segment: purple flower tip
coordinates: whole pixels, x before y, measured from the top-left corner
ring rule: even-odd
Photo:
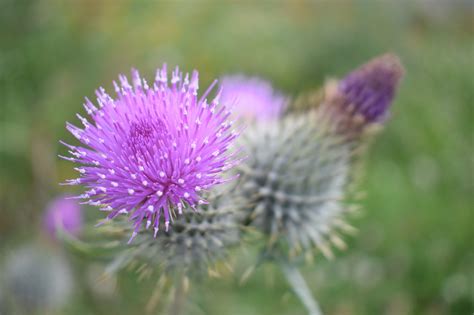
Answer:
[[[380,122],[387,118],[388,113],[388,109],[393,99],[400,80],[404,73],[403,67],[398,57],[392,54],[386,54],[372,60],[353,71],[340,81],[338,86],[339,90],[344,96],[348,104],[354,107],[351,109],[356,113],[361,115],[369,122]]]
[[[65,196],[60,196],[50,202],[43,216],[43,228],[54,240],[56,237],[56,233],[59,228],[73,235],[77,235],[82,229],[83,220],[80,205],[74,200],[68,199],[71,197]]]
[[[288,99],[280,93],[274,90],[269,82],[255,77],[248,77],[241,75],[225,76],[221,81],[222,91],[222,95],[221,99],[224,103],[233,105],[236,113],[241,117],[245,119],[267,120],[276,119],[282,115],[288,103]]]
[[[64,158],[83,165],[77,169],[81,176],[64,183],[69,185],[82,184],[90,189],[79,197],[109,213],[106,219],[111,219],[119,215],[128,215],[134,223],[134,237],[143,226],[157,232],[160,227],[160,218],[164,218],[164,228],[168,229],[175,213],[181,214],[183,210],[205,202],[200,196],[202,192],[228,180],[223,177],[223,172],[238,164],[237,151],[230,148],[238,134],[232,127],[231,112],[219,102],[220,93],[208,104],[206,97],[216,83],[212,84],[202,96],[198,99],[198,72],[194,71],[192,75],[182,74],[176,66],[169,81],[166,65],[156,71],[155,81],[150,85],[139,74],[137,70],[132,70],[132,83],[123,75],[119,75],[119,83],[114,82],[117,97],[111,98],[102,87],[96,92],[98,108],[87,99],[84,106],[92,122],[78,115],[84,127],[80,128],[68,123],[66,128],[85,146],[74,146],[66,144],[72,157]]]

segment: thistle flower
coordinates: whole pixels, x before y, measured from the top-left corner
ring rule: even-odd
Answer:
[[[266,235],[271,247],[276,244],[288,246],[291,255],[304,250],[308,251],[317,246],[326,256],[332,256],[328,245],[332,242],[343,248],[344,244],[337,234],[337,230],[350,230],[350,226],[343,222],[343,218],[348,209],[342,204],[349,175],[350,148],[336,136],[328,136],[316,123],[315,111],[303,115],[288,115],[280,121],[252,126],[247,129],[241,140],[246,144],[249,155],[246,161],[237,167],[241,175],[236,192],[241,199],[243,223],[255,227]]]
[[[331,113],[328,116],[338,132],[349,134],[352,136],[359,134],[368,126],[375,124],[383,123],[389,117],[389,108],[393,100],[400,80],[405,72],[398,57],[391,54],[385,54],[372,60],[346,75],[343,79],[337,82],[332,81],[327,84],[325,90],[325,97],[321,110]]]
[[[5,291],[5,295],[4,300],[10,304],[12,310],[16,310],[15,314],[34,314],[38,313],[45,314],[49,314],[65,305],[71,296],[73,289],[73,276],[69,265],[63,258],[51,252],[44,248],[30,245],[13,251],[6,259],[4,267],[0,275],[1,282]]]
[[[58,228],[63,230],[73,235],[77,235],[80,231],[83,225],[82,218],[81,207],[76,201],[69,199],[69,196],[61,196],[56,198],[49,203],[43,216],[43,229],[48,233],[51,238],[55,239]]]
[[[301,112],[289,114],[280,121],[252,126],[246,130],[241,142],[246,146],[249,153],[248,159],[237,169],[242,173],[236,193],[243,198],[244,223],[255,226],[267,235],[270,244],[281,243],[287,244],[292,254],[302,249],[307,251],[316,245],[326,256],[331,256],[329,244],[333,243],[339,247],[345,246],[337,231],[352,231],[351,227],[343,221],[345,214],[352,208],[345,205],[344,200],[351,180],[354,151],[359,148],[361,141],[354,142],[368,126],[382,122],[386,117],[399,81],[403,73],[403,69],[397,57],[388,54],[375,59],[352,72],[339,82],[328,83],[321,106]],[[316,93],[313,99],[321,99]]]
[[[396,55],[386,54],[372,60],[353,71],[344,77],[338,84],[339,91],[345,98],[347,103],[345,105],[352,107],[347,109],[364,117],[367,122],[381,122],[387,118],[389,106],[392,102],[395,95],[396,89],[404,71],[399,59]]]
[[[64,158],[84,165],[75,169],[81,174],[80,178],[67,181],[71,185],[81,184],[89,188],[81,197],[90,205],[102,206],[101,210],[110,212],[106,219],[111,219],[121,214],[127,214],[135,224],[130,242],[138,233],[144,221],[147,229],[153,227],[155,238],[160,228],[160,218],[164,217],[165,230],[167,231],[176,211],[181,214],[185,208],[207,203],[201,196],[201,192],[231,179],[223,177],[223,173],[237,164],[236,151],[229,150],[238,133],[232,129],[231,113],[224,104],[219,102],[220,91],[209,105],[206,98],[216,83],[216,80],[198,100],[198,74],[196,70],[191,76],[181,73],[177,67],[173,72],[169,84],[166,64],[156,74],[155,81],[151,87],[140,76],[137,70],[132,70],[132,85],[124,75],[119,76],[120,85],[114,82],[115,90],[117,95],[115,99],[109,96],[102,87],[96,92],[99,109],[87,99],[84,106],[93,123],[78,115],[84,126],[83,130],[67,122],[67,129],[86,147],[67,145],[72,156]]]
[[[241,209],[241,222],[245,225],[253,226],[264,234],[268,245],[265,254],[273,258],[280,266],[289,283],[310,314],[321,314],[320,309],[294,262],[281,255],[287,250],[291,259],[302,253],[308,258],[315,247],[328,257],[332,257],[331,244],[343,249],[346,245],[338,234],[342,232],[352,232],[353,228],[344,221],[346,214],[353,209],[346,201],[349,190],[355,153],[361,146],[362,134],[368,127],[383,122],[386,118],[399,81],[404,70],[396,56],[384,55],[357,69],[339,82],[331,82],[326,85],[324,93],[312,93],[307,97],[301,98],[292,104],[292,111],[280,120],[275,120],[268,123],[251,125],[240,140],[248,151],[248,158],[236,169],[242,174],[234,190]]]
[[[255,77],[248,77],[240,75],[222,77],[221,87],[223,87],[222,100],[225,102],[234,104],[235,112],[242,118],[249,120],[271,120],[279,118],[283,113],[288,103],[288,98],[279,92],[274,90],[269,82]]]

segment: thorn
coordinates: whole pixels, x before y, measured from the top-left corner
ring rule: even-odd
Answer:
[[[131,236],[128,242],[127,243],[127,244],[131,244],[131,243],[135,237],[136,237],[138,233],[135,231],[134,231]]]
[[[109,221],[109,218],[104,218],[106,219],[102,220],[95,225],[94,227],[99,227],[103,225],[104,224]]]

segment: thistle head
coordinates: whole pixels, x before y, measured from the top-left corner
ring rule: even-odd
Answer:
[[[81,230],[83,226],[83,220],[81,207],[76,200],[70,199],[70,196],[59,196],[51,201],[47,206],[44,214],[43,215],[43,229],[52,239],[56,239],[57,230],[62,230],[73,235],[77,235]]]
[[[198,99],[198,74],[195,70],[191,76],[181,73],[177,67],[173,72],[169,81],[166,65],[156,71],[155,81],[150,86],[136,70],[132,70],[132,83],[123,74],[119,78],[119,83],[114,82],[116,95],[114,99],[101,88],[96,92],[98,108],[87,99],[84,106],[92,122],[78,115],[84,127],[80,128],[68,123],[67,128],[84,146],[75,146],[66,144],[72,157],[63,158],[82,165],[75,169],[81,174],[80,178],[70,180],[65,183],[85,185],[89,189],[79,197],[85,199],[85,203],[98,206],[108,213],[107,220],[125,214],[134,222],[131,241],[143,227],[153,229],[155,238],[163,224],[166,231],[174,217],[189,208],[193,208],[207,202],[202,196],[202,192],[228,180],[223,173],[237,164],[236,151],[229,150],[238,134],[232,127],[232,123],[229,119],[231,114],[226,105],[219,102],[220,92],[209,104],[206,98],[216,82]]]
[[[342,221],[347,210],[343,201],[349,173],[350,147],[336,137],[332,137],[322,132],[319,125],[315,123],[315,111],[305,115],[289,115],[281,120],[266,124],[260,124],[248,128],[240,140],[244,142],[250,155],[237,169],[242,174],[235,192],[241,199],[243,224],[255,227],[266,235],[269,246],[278,245],[288,246],[290,255],[303,251],[307,252],[317,247],[328,256],[332,255],[328,244],[333,243],[343,247],[343,243],[337,235],[337,231],[350,228]]]
[[[288,98],[279,92],[273,89],[272,85],[268,82],[262,79],[255,77],[248,77],[241,75],[227,76],[222,78],[221,85],[223,89],[222,94],[222,100],[228,103],[234,104],[235,113],[241,118],[251,121],[256,120],[263,120],[265,121],[277,119],[282,115],[288,103]]]
[[[330,82],[326,85],[325,92],[325,98],[323,102],[322,110],[331,113],[329,116],[335,129],[339,132],[343,134],[357,135],[368,126],[382,123],[388,118],[390,106],[394,99],[400,80],[404,73],[404,69],[398,57],[391,54],[385,54],[372,60],[356,69],[348,74],[341,80],[337,82]]]

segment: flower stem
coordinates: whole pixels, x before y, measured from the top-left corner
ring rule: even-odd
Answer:
[[[185,302],[186,292],[184,284],[184,279],[183,277],[179,277],[179,279],[172,293],[172,299],[171,303],[169,307],[169,314],[172,315],[178,315],[182,313],[184,306]]]
[[[285,262],[280,262],[281,268],[288,282],[292,288],[294,292],[308,311],[308,315],[322,315],[321,310],[317,302],[313,297],[311,292],[304,279],[297,267],[289,263]]]

